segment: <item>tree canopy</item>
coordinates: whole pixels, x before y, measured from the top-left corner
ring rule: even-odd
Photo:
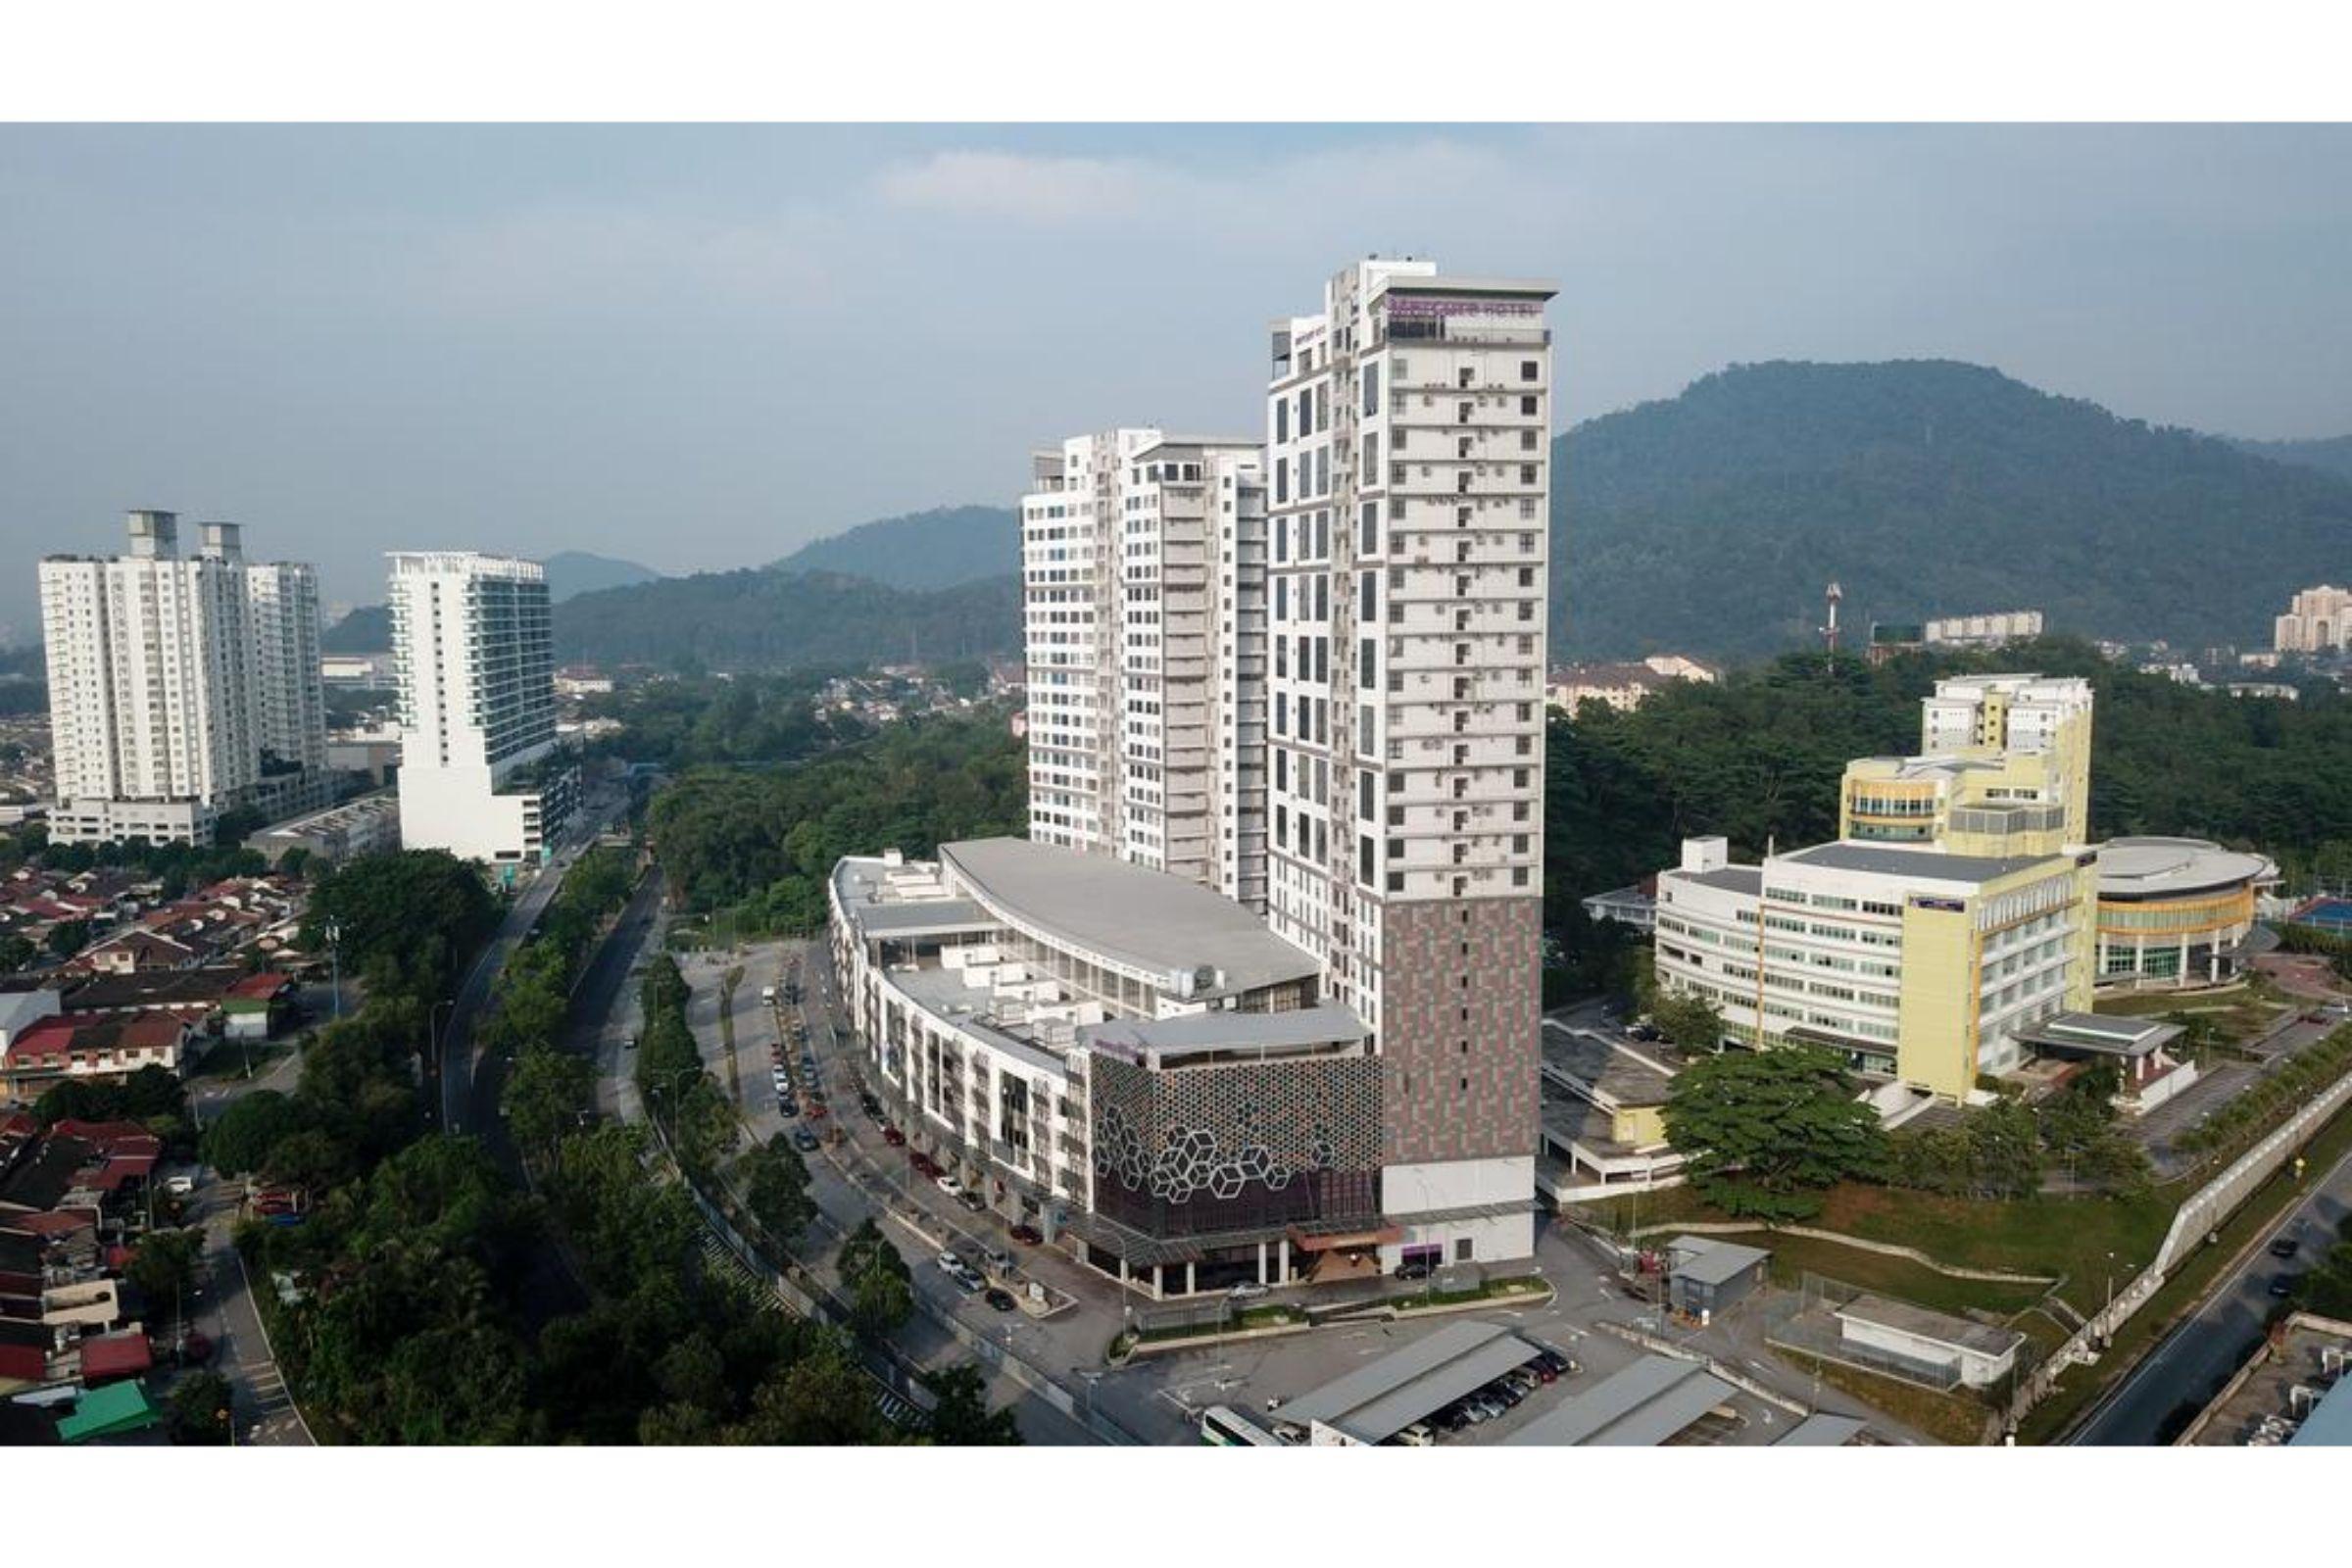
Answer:
[[[1664,1113],[1670,1139],[1687,1155],[1689,1176],[1702,1197],[1730,1214],[1779,1220],[1802,1219],[1819,1211],[1823,1191],[1846,1177],[1877,1177],[1885,1168],[1885,1138],[1873,1108],[1856,1099],[1843,1065],[1833,1054],[1810,1047],[1787,1047],[1764,1052],[1731,1051],[1698,1059],[1675,1078]]]

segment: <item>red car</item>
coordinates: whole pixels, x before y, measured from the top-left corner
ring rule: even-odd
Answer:
[[[940,1167],[927,1155],[917,1152],[910,1156],[914,1168],[923,1176],[936,1178],[940,1173]]]
[[[889,1147],[902,1147],[905,1143],[905,1136],[894,1126],[885,1125],[882,1131],[882,1138]]]
[[[804,1102],[804,1114],[810,1119],[818,1119],[829,1115],[828,1106],[820,1100],[811,1097]]]

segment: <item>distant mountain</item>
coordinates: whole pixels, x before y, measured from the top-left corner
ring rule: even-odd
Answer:
[[[858,576],[771,567],[691,575],[581,595],[558,607],[554,619],[558,662],[697,664],[713,669],[771,669],[814,663],[930,661],[1014,654],[1021,644],[1020,589],[1017,571],[928,592],[906,591]]]
[[[2259,646],[2293,588],[2343,576],[2352,540],[2352,482],[2252,454],[2225,440],[2120,418],[2091,403],[2051,396],[1981,366],[1926,361],[1844,365],[1782,363],[1736,367],[1696,381],[1679,396],[1589,421],[1557,439],[1551,584],[1554,651],[1580,659],[1672,650],[1737,660],[1812,641],[1827,582],[1840,582],[1849,648],[1867,636],[1868,621],[2023,608],[2043,609],[2053,633]]]
[[[391,647],[391,629],[389,608],[383,605],[368,605],[355,608],[333,625],[324,629],[320,638],[321,652],[329,654],[359,654],[387,652]]]
[[[2231,443],[2244,452],[2274,461],[2317,469],[2352,481],[2352,435],[2322,439],[2272,441],[2234,439]]]
[[[576,551],[564,551],[549,556],[543,561],[551,601],[559,604],[581,594],[659,580],[662,574],[634,562]]]
[[[827,571],[864,577],[899,589],[936,590],[1018,570],[1019,535],[1016,512],[1008,508],[969,505],[946,508],[871,521],[812,542],[774,564],[774,569],[789,571]]]

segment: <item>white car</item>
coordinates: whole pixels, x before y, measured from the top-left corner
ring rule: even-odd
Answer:
[[[952,1175],[944,1174],[936,1178],[936,1184],[941,1191],[952,1198],[959,1198],[965,1190],[959,1180]]]
[[[196,1184],[195,1177],[187,1174],[176,1174],[166,1179],[163,1189],[171,1196],[188,1196],[194,1191]]]
[[[1270,1288],[1262,1283],[1252,1282],[1244,1282],[1231,1288],[1228,1294],[1232,1300],[1250,1300],[1267,1297],[1270,1293]]]

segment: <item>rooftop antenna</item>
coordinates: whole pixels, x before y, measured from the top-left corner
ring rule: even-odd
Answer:
[[[1839,633],[1838,622],[1838,612],[1842,595],[1841,586],[1834,580],[1828,584],[1826,592],[1827,615],[1826,623],[1819,630],[1824,639],[1830,662],[1835,663]]]

